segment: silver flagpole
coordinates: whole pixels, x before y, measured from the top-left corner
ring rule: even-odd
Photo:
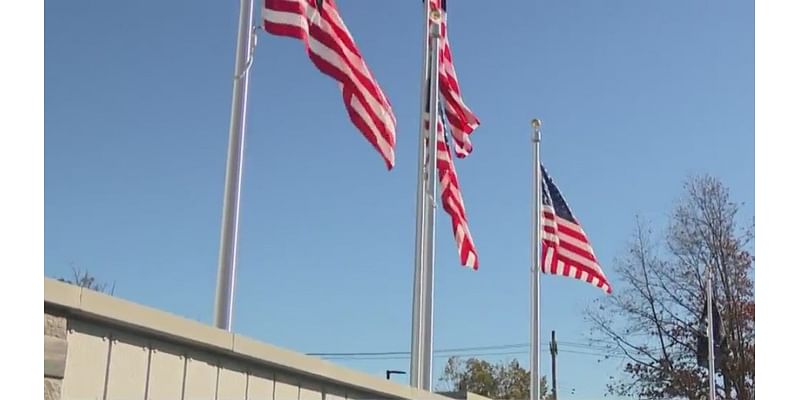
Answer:
[[[428,199],[426,195],[425,176],[425,139],[426,133],[425,122],[426,104],[428,100],[429,84],[428,80],[429,66],[429,20],[430,0],[425,0],[423,13],[424,27],[420,107],[419,162],[417,184],[415,263],[413,290],[411,350],[410,373],[410,383],[412,387],[421,388],[422,383],[423,335],[424,328],[422,318],[424,310],[425,276],[424,266],[426,257],[426,234]]]
[[[714,347],[714,335],[713,306],[713,271],[710,266],[707,269],[707,313],[708,346],[709,378],[709,400],[715,400],[716,391],[715,390],[715,370]]]
[[[422,389],[430,391],[432,387],[433,367],[433,323],[435,252],[435,215],[437,188],[437,134],[439,103],[438,77],[439,73],[439,47],[441,14],[435,9],[431,14],[431,41],[429,69],[430,85],[429,91],[430,121],[428,128],[428,155],[426,176],[428,207],[427,229],[426,260],[425,296],[427,300],[424,304],[424,332],[422,366]]]
[[[542,185],[540,153],[541,129],[541,123],[540,119],[533,119],[532,124],[533,130],[532,137],[533,159],[533,187],[532,200],[534,204],[532,211],[532,236],[531,253],[532,265],[530,273],[531,292],[530,303],[531,308],[530,331],[530,400],[539,400],[541,396],[539,382],[540,368],[540,278],[542,245],[541,236],[542,200]]]
[[[246,113],[247,109],[247,95],[249,79],[249,68],[251,60],[254,33],[252,28],[253,12],[253,0],[241,0],[240,7],[232,101],[229,132],[229,137],[221,229],[214,320],[215,327],[231,331],[237,249],[240,197],[240,189],[242,177]]]

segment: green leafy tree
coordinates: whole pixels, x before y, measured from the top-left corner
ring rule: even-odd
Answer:
[[[440,380],[444,390],[463,392],[467,391],[498,400],[526,400],[530,397],[529,382],[529,371],[520,366],[516,358],[506,363],[499,362],[491,365],[488,361],[475,358],[463,360],[457,357],[449,357]],[[540,391],[542,400],[553,400],[553,396],[548,388],[547,379],[543,376],[540,380]]]

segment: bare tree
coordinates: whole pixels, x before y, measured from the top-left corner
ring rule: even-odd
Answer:
[[[115,282],[110,285],[104,282],[102,283],[97,281],[95,277],[89,274],[88,270],[84,271],[79,268],[72,266],[73,277],[71,279],[61,278],[58,279],[59,281],[72,284],[84,288],[86,288],[111,295],[114,295],[115,286]]]
[[[753,238],[752,228],[741,229],[737,224],[738,205],[730,201],[728,191],[715,177],[691,177],[684,186],[685,195],[674,209],[665,239],[657,241],[648,226],[638,219],[626,254],[614,263],[619,281],[614,295],[600,301],[586,313],[595,334],[605,339],[609,352],[624,354],[627,360],[624,371],[627,378],[609,385],[609,392],[624,395],[634,395],[649,399],[699,399],[707,397],[708,375],[706,366],[697,364],[698,336],[703,334],[699,322],[705,301],[705,270],[710,269],[714,275],[714,297],[721,310],[725,347],[720,361],[718,394],[721,399],[749,400],[754,398],[754,329],[753,256],[747,249]]]

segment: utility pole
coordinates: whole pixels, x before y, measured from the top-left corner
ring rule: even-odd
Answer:
[[[556,363],[556,357],[558,352],[555,331],[551,331],[551,336],[550,349],[552,364],[551,362],[552,370],[552,388],[553,396],[554,400],[557,400],[557,389],[556,370],[557,372]]]

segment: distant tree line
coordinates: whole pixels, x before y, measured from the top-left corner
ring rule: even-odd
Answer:
[[[500,362],[493,364],[481,359],[471,358],[464,360],[458,357],[450,357],[440,378],[440,389],[447,391],[462,392],[470,392],[491,398],[495,400],[528,400],[530,396],[530,378],[529,371],[520,366],[519,362],[515,358],[508,362]],[[546,378],[542,377],[540,381],[541,400],[555,400],[548,386]]]

